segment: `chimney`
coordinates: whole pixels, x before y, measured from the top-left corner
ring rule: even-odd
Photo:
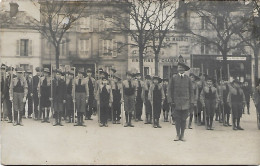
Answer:
[[[16,3],[12,2],[8,4],[10,4],[10,17],[15,17],[18,11],[18,9],[19,5]]]

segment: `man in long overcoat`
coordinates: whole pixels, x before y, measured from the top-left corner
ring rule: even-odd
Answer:
[[[178,68],[177,66],[178,74],[172,77],[169,82],[168,89],[168,101],[174,108],[174,116],[176,121],[175,128],[176,126],[177,137],[173,140],[176,141],[180,141],[178,140],[184,141],[184,133],[186,126],[186,120],[188,116],[189,111],[193,102],[192,84],[191,80],[188,76],[183,73],[188,70],[191,69],[182,62],[178,62]]]

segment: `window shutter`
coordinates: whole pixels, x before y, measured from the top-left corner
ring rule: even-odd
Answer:
[[[118,52],[117,48],[117,44],[116,40],[112,39],[112,57],[117,57],[117,50]]]
[[[16,43],[16,55],[19,55],[20,47],[20,40],[17,40]]]
[[[104,29],[104,15],[101,15],[99,21],[99,31],[103,31]]]
[[[88,53],[88,57],[91,57],[91,38],[89,38],[88,43],[88,51],[87,49]]]
[[[104,49],[103,44],[104,40],[100,39],[99,40],[99,56],[103,56],[103,47]]]
[[[29,55],[33,56],[32,55],[32,40],[29,40]]]
[[[89,16],[89,31],[92,32],[93,32],[93,16],[91,16],[93,15]]]

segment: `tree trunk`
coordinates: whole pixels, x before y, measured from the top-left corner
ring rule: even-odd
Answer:
[[[143,67],[143,55],[144,49],[139,47],[139,67],[141,76],[143,79],[143,72],[144,74]]]
[[[56,65],[56,69],[60,68],[59,67],[59,55],[60,53],[59,44],[56,48],[55,46],[56,56],[55,54]]]
[[[222,71],[223,75],[222,73],[224,80],[228,80],[231,79],[227,77],[230,76],[228,74],[228,69],[227,64],[228,66],[227,59],[227,52],[222,52],[223,59],[222,64]],[[230,68],[229,71],[230,73]]]
[[[155,75],[159,76],[158,75],[158,69],[159,65],[158,67],[159,57],[159,53],[156,53],[155,51],[155,60],[154,58],[155,62]]]

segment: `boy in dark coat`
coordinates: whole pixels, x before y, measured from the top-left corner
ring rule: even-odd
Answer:
[[[59,69],[57,69],[56,72],[56,78],[57,79],[53,80],[53,99],[54,111],[56,116],[55,117],[55,124],[52,126],[58,126],[56,125],[64,126],[61,123],[61,119],[62,113],[64,109],[63,105],[66,101],[66,84],[64,80],[62,78],[61,80],[62,71]]]
[[[161,112],[162,105],[165,97],[163,88],[161,84],[161,78],[157,77],[159,76],[154,76],[153,79],[153,83],[150,88],[148,96],[149,96],[149,99],[152,104],[153,118],[153,127],[156,128],[161,128],[161,126],[159,124],[159,120]]]

